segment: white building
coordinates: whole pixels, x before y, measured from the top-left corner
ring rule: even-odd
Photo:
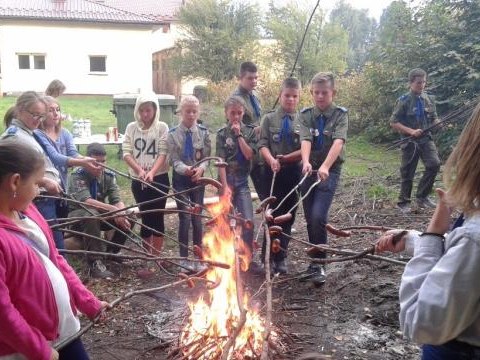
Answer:
[[[80,0],[0,0],[0,57],[1,93],[19,93],[27,90],[44,91],[50,81],[58,78],[67,85],[67,94],[110,94],[152,90],[152,53],[160,49],[171,47],[173,42],[169,33],[172,19],[164,19],[118,8],[108,5],[109,0],[100,1]],[[129,0],[135,5],[136,0]]]

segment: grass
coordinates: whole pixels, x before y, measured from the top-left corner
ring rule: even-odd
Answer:
[[[360,136],[349,138],[346,147],[346,159],[342,177],[347,180],[353,177],[363,177],[375,175],[386,177],[398,171],[399,165],[399,156],[397,152],[388,152],[382,147],[370,143]],[[105,133],[109,126],[116,126],[117,121],[115,117],[110,111],[113,107],[111,96],[62,96],[59,100],[62,109],[62,113],[70,115],[72,119],[90,119],[92,124],[92,134]],[[206,104],[202,106],[201,118],[206,126],[211,130],[212,152],[214,152],[216,131],[226,123],[222,107]],[[110,166],[123,172],[127,172],[127,166],[118,156],[118,148],[114,146],[107,146],[108,162]],[[368,191],[368,195],[377,198],[391,195],[389,190],[380,183],[376,183]],[[130,192],[130,181],[124,177],[118,176],[118,182],[122,191],[126,203],[133,201]],[[11,106],[15,103],[16,97],[2,97],[0,101],[0,113],[4,113]],[[72,122],[65,121],[64,126],[71,131]],[[80,152],[85,152],[85,146],[81,146]],[[0,129],[3,133],[4,127],[2,122]],[[170,128],[176,124],[169,124]],[[209,173],[214,175],[215,171]]]

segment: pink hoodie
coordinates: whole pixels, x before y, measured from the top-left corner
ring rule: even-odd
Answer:
[[[44,266],[35,251],[14,234],[17,232],[25,236],[15,223],[5,216],[0,215],[0,356],[16,353],[20,353],[33,360],[49,360],[51,352],[49,341],[53,341],[58,338],[58,327],[59,319],[53,289]],[[45,220],[34,206],[30,205],[24,213],[40,227],[47,237],[50,251],[50,259],[63,275],[67,283],[70,295],[72,308],[75,314],[76,309],[93,319],[101,308],[101,303],[82,283],[74,271],[59,253],[55,247],[51,232]]]

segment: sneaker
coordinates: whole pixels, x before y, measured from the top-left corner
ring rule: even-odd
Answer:
[[[326,276],[324,266],[312,263],[311,263],[308,268],[305,274],[300,280],[302,282],[307,281],[307,280],[312,282],[315,286],[319,286],[325,283],[326,280]]]
[[[92,264],[90,270],[90,276],[94,278],[100,278],[105,279],[114,277],[114,274],[106,268],[106,267],[101,260],[95,260]]]
[[[411,208],[409,204],[410,203],[397,203],[397,207],[403,214],[407,214],[411,212]]]
[[[293,235],[297,233],[297,232],[296,228],[293,228],[292,226],[291,230],[291,234]]]
[[[436,203],[429,198],[427,197],[425,198],[417,198],[416,202],[417,202],[418,207],[423,209],[428,208],[436,208]]]
[[[287,265],[285,259],[281,259],[283,260],[275,261],[274,264],[274,273],[278,273],[283,275],[288,273],[288,270]]]
[[[313,277],[310,278],[310,280],[316,287],[320,286],[324,284],[326,280],[326,275],[325,270],[323,265],[319,265],[319,270],[315,273]]]
[[[252,261],[249,266],[248,271],[249,272],[254,275],[264,275],[265,273],[265,271],[263,267],[256,262],[254,261]]]

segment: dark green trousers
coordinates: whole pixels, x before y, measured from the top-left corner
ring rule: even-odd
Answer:
[[[413,181],[418,163],[419,159],[424,163],[425,170],[417,188],[416,197],[417,199],[426,198],[430,193],[434,184],[436,176],[440,168],[440,161],[437,149],[432,139],[423,143],[409,142],[402,149],[402,161],[400,170],[401,182],[401,189],[399,199],[399,204],[409,203],[411,200],[411,196],[413,185]]]

